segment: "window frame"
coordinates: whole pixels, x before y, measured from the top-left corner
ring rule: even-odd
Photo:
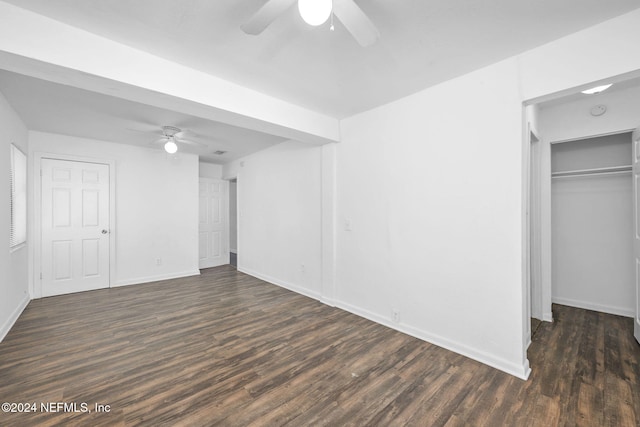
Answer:
[[[11,252],[17,250],[26,245],[27,241],[27,175],[28,171],[27,156],[18,146],[12,143],[10,146],[10,174],[9,178],[10,192],[9,196],[10,214],[9,248]]]

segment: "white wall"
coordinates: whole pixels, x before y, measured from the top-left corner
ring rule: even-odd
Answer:
[[[28,153],[28,135],[27,130],[20,118],[0,92],[0,221],[0,241],[3,246],[0,252],[0,341],[4,338],[30,299],[28,289],[28,247],[24,246],[12,252],[9,249],[9,240],[11,215],[10,208],[10,186],[9,182],[10,170],[10,145],[13,143],[25,153]],[[30,227],[26,232],[30,234]]]
[[[622,174],[565,177],[552,179],[552,229],[553,301],[557,303],[631,317],[635,315],[635,266],[633,246],[633,233],[632,178],[631,172]],[[553,172],[626,165],[631,164],[631,133],[557,144],[552,147]]]
[[[203,162],[199,162],[199,177],[205,178],[220,179],[222,178],[222,172],[223,168],[222,165],[215,164]]]
[[[517,375],[526,376],[522,347],[522,200],[522,111],[515,60],[508,60],[342,121],[343,142],[337,145],[338,197],[337,220],[338,236],[337,301],[348,309]],[[399,311],[399,323],[393,324],[393,310]]]
[[[198,274],[198,158],[194,155],[181,153],[176,159],[170,159],[163,151],[122,144],[37,132],[29,132],[29,149],[32,157],[37,152],[72,155],[116,160],[116,220],[115,224],[116,242],[116,277],[111,279],[112,287]],[[157,259],[161,259],[161,265],[157,265]]]
[[[229,238],[230,252],[237,253],[238,248],[237,243],[238,230],[237,223],[237,182],[229,182]]]
[[[321,190],[321,171],[322,149],[292,141],[288,141],[226,165],[224,169],[224,177],[238,177],[239,246],[238,263],[239,270],[287,288],[318,299],[321,292]]]

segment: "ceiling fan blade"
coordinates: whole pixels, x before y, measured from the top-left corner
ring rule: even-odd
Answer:
[[[149,134],[150,133],[158,135],[162,135],[162,132],[158,132],[157,127],[157,126],[153,127],[153,129],[150,125],[147,130],[141,127],[136,128],[132,127],[129,127],[125,128],[125,130],[133,132]]]
[[[333,0],[333,12],[361,46],[366,47],[372,45],[379,39],[380,35],[378,30],[368,17],[356,3],[352,0]]]
[[[241,25],[241,29],[247,34],[253,35],[257,35],[264,31],[270,24],[297,0],[268,0],[245,24]]]
[[[159,139],[158,139],[150,143],[151,144],[157,144],[166,143],[168,140],[168,138],[164,137]]]
[[[180,145],[180,143],[189,145],[201,147],[205,147],[206,145],[206,144],[199,142],[191,140],[185,139],[178,139],[176,140]]]

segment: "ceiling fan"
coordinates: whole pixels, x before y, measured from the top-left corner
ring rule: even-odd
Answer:
[[[205,146],[205,144],[183,138],[185,131],[177,127],[173,126],[162,126],[162,137],[151,144],[163,144],[166,152],[170,154],[175,154],[178,150],[178,144],[192,145],[197,146]]]
[[[351,34],[361,46],[366,47],[375,43],[379,37],[379,31],[358,5],[352,0],[268,0],[241,28],[246,34],[257,35],[264,31],[270,24],[288,9],[297,1],[299,10],[302,17],[308,24],[315,26],[323,24],[333,14]]]

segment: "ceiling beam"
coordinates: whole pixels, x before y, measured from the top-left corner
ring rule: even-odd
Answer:
[[[307,143],[322,144],[340,141],[338,119],[315,112],[208,74],[150,54],[0,1],[0,68],[25,75],[175,111]]]

